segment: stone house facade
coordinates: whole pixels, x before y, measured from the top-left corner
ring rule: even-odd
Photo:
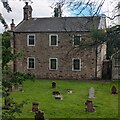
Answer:
[[[38,18],[32,18],[32,9],[31,7],[27,2],[24,8],[24,18],[15,28],[14,21],[12,21],[11,27],[11,31],[13,46],[16,52],[19,51],[23,50],[24,51],[22,57],[14,61],[14,70],[17,71],[26,73],[27,72],[33,73],[35,74],[37,78],[44,79],[93,79],[97,77],[101,78],[102,76],[102,63],[105,58],[106,52],[106,45],[104,44],[100,45],[98,48],[94,47],[86,47],[87,44],[91,43],[91,39],[89,34],[90,30],[93,26],[96,28],[105,28],[105,18],[100,16],[92,17],[60,17]],[[97,55],[96,53],[97,50]]]

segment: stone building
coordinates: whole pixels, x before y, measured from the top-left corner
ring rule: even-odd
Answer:
[[[13,34],[13,46],[17,52],[18,51],[23,50],[24,52],[22,57],[14,61],[14,70],[17,71],[26,73],[27,72],[33,73],[35,74],[37,78],[44,79],[93,79],[97,77],[101,78],[102,74],[102,63],[105,58],[106,52],[106,46],[107,45],[103,44],[97,47],[99,48],[93,47],[87,47],[91,42],[92,41],[89,34],[90,33],[90,29],[94,27],[95,28],[99,29],[101,28],[105,28],[105,18],[101,16],[97,16],[91,17],[92,16],[84,17],[62,17],[58,15],[58,17],[36,18],[32,18],[32,8],[27,2],[24,8],[23,7],[23,12],[24,16],[23,20],[15,27],[14,23],[12,21],[11,28],[11,34]]]

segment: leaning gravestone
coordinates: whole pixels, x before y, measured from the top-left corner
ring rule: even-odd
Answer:
[[[56,88],[56,82],[53,81],[52,84],[52,88]]]
[[[43,111],[39,111],[41,110],[35,112],[35,120],[44,120],[44,115]]]
[[[117,94],[117,90],[115,86],[113,85],[111,90],[111,94]]]
[[[32,105],[32,112],[40,111],[39,110],[39,103],[35,102],[33,102]]]
[[[95,107],[94,109],[92,101],[88,100],[85,102],[86,108],[84,109],[88,112],[94,112],[95,111]]]
[[[89,98],[95,98],[95,94],[94,96],[95,91],[93,87],[92,86],[89,90]]]

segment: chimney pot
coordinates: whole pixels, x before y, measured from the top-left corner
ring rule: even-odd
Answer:
[[[11,29],[13,32],[15,28],[14,19],[12,19],[11,28]]]

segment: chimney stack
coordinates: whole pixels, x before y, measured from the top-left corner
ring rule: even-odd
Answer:
[[[54,9],[54,17],[62,17],[61,4],[59,3],[57,3],[57,5]]]
[[[25,5],[23,9],[24,9],[24,13],[22,14],[24,14],[24,18],[22,19],[27,20],[28,20],[32,18],[32,8],[29,4],[28,6],[28,2],[25,2],[26,5]]]
[[[15,29],[14,19],[12,19],[12,23],[10,24],[11,28],[11,31],[14,31]]]

